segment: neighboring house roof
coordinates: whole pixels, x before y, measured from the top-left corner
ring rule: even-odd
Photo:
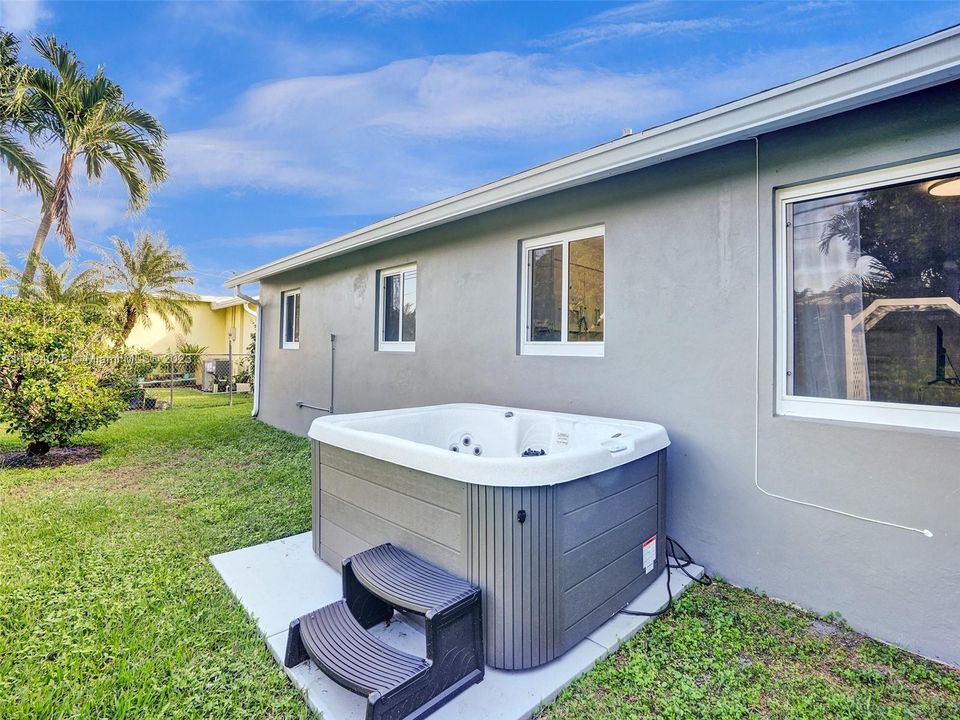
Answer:
[[[213,310],[218,310],[245,304],[249,301],[241,297],[235,296],[201,296],[202,300],[209,302]],[[252,299],[257,300],[259,296],[253,296]]]
[[[384,220],[231,277],[224,285],[235,287],[365,247],[518,202],[672,160],[939,85],[960,78],[960,25],[796,81],[590,148]]]

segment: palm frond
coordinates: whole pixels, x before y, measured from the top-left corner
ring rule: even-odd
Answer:
[[[53,186],[44,166],[39,160],[35,158],[28,148],[17,140],[7,129],[0,126],[0,159],[14,176],[18,186],[36,191],[45,202],[51,197]]]
[[[19,61],[19,52],[20,42],[14,33],[0,29],[0,70],[17,66]]]
[[[109,107],[104,119],[107,122],[128,126],[136,130],[140,135],[145,134],[155,143],[162,143],[166,138],[166,132],[155,117],[143,110],[128,104],[114,104]]]
[[[83,68],[76,55],[66,45],[60,44],[54,36],[38,37],[31,39],[31,46],[39,55],[56,69],[57,73],[65,84],[75,84],[83,77]]]
[[[71,185],[74,159],[71,154],[65,153],[62,159],[60,168],[51,194],[50,201],[57,227],[57,232],[61,237],[65,249],[69,254],[76,251],[76,241],[70,221],[70,207],[72,198]]]
[[[861,255],[857,260],[854,267],[840,276],[833,285],[834,290],[851,287],[859,287],[866,290],[876,290],[881,289],[894,279],[893,273],[878,259],[869,255]]]

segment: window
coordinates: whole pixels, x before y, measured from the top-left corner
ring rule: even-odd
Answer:
[[[281,348],[286,349],[298,349],[300,336],[300,289],[281,292]]]
[[[956,156],[779,191],[780,235],[780,314],[778,366],[778,410],[780,414],[960,431],[960,160]]]
[[[521,305],[521,354],[603,356],[604,298],[604,227],[597,226],[522,242]]]
[[[380,286],[378,344],[379,350],[396,351],[411,351],[415,350],[416,324],[416,301],[417,271],[416,264],[380,271]]]

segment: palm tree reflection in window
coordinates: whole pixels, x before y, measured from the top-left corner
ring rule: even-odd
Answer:
[[[794,395],[960,406],[960,391],[955,384],[930,382],[943,375],[944,357],[960,357],[960,216],[960,198],[930,196],[926,181],[795,203],[792,207],[794,306]]]

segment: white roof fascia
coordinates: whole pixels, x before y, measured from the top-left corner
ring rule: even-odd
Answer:
[[[247,300],[240,297],[235,296],[231,297],[215,297],[210,300],[210,305],[213,310],[218,310],[241,305],[247,304]]]
[[[224,285],[232,288],[365,247],[507,205],[689,155],[932,87],[960,78],[960,25],[825,71],[821,73],[579,152],[378,222],[231,277]]]

